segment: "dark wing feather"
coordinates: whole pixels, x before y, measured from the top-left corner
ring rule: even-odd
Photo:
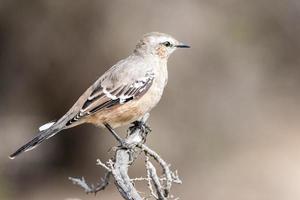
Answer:
[[[84,117],[114,106],[124,104],[134,99],[140,98],[151,86],[153,82],[154,78],[154,73],[148,71],[143,77],[129,84],[125,84],[113,87],[114,88],[107,88],[101,85],[101,80],[98,84],[93,90],[87,99],[84,103],[80,111],[72,119],[67,122],[66,126],[70,125],[75,122]]]

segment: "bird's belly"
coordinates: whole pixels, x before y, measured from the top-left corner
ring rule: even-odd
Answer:
[[[136,99],[121,105],[115,106],[109,109],[107,109],[95,114],[94,116],[90,118],[89,122],[93,124],[95,124],[99,126],[103,126],[103,123],[108,123],[114,128],[129,124],[137,120],[152,109],[158,103],[161,98],[163,92],[163,88],[158,87],[157,88],[155,83],[154,83],[144,95],[138,99]]]

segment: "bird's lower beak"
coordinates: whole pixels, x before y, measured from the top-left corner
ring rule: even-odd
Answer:
[[[177,45],[174,47],[181,48],[190,48],[192,47],[183,43],[181,43]]]

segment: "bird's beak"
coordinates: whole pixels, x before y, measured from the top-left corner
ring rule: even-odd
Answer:
[[[192,47],[183,43],[178,43],[180,44],[174,46],[177,48],[190,48]]]

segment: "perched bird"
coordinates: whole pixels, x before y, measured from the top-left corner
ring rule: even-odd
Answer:
[[[85,123],[90,123],[102,127],[106,127],[115,135],[114,128],[129,124],[137,120],[152,109],[160,100],[168,80],[167,61],[170,55],[178,48],[189,48],[189,46],[179,42],[171,36],[163,33],[153,32],[144,35],[142,39],[138,42],[132,54],[126,58],[120,61],[103,74],[98,80],[88,88],[65,115],[55,122],[50,122],[40,127],[38,135],[20,148],[14,153],[9,156],[13,159],[22,152],[28,151],[34,148],[42,142],[63,130]]]

